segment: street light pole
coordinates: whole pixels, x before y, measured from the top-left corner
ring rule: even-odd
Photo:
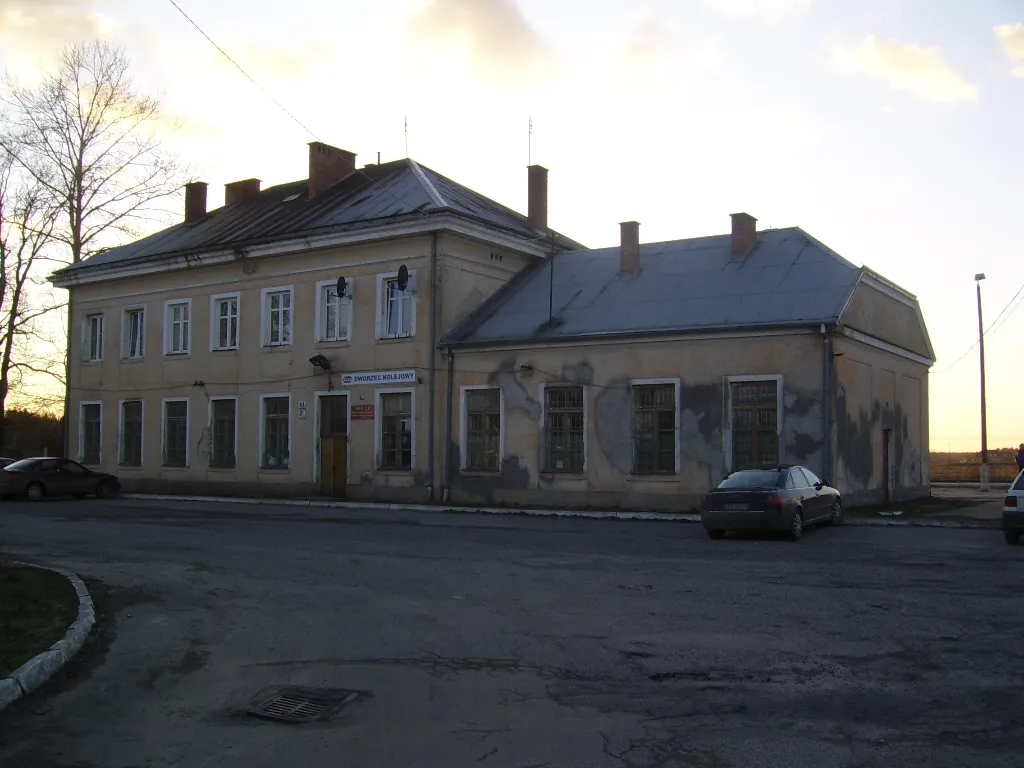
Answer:
[[[981,491],[988,491],[990,487],[990,471],[988,462],[987,435],[986,391],[985,376],[984,333],[980,283],[986,278],[985,273],[979,273],[975,275],[977,294],[979,333],[981,404],[981,452],[980,487]]]

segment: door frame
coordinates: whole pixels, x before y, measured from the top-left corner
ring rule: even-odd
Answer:
[[[321,478],[320,430],[323,397],[346,396],[346,438],[350,443],[351,427],[352,395],[350,390],[342,389],[317,391],[313,392],[314,404],[314,418],[312,440],[313,451],[312,472],[312,483],[315,488],[319,488]],[[351,450],[347,450],[346,455],[346,484],[351,484]]]

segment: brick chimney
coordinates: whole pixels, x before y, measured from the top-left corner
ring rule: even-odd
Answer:
[[[207,183],[199,181],[190,182],[185,185],[185,223],[192,223],[201,220],[206,217],[207,209]]]
[[[730,215],[732,222],[731,245],[731,252],[733,260],[743,260],[757,242],[756,218],[746,213],[735,213]]]
[[[538,165],[530,165],[528,169],[528,220],[530,225],[537,229],[544,230],[548,229],[548,169]]]
[[[309,195],[314,196],[354,171],[357,154],[316,141],[318,142],[309,142]]]
[[[635,273],[639,268],[639,223],[635,221],[629,221],[620,223],[621,242],[620,247],[620,273]]]
[[[253,178],[249,179],[241,180],[229,183],[225,185],[225,205],[230,205],[235,202],[241,201],[256,195],[260,192],[261,180]]]

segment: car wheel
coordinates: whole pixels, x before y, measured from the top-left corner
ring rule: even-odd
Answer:
[[[843,522],[844,510],[841,502],[838,498],[833,505],[831,516],[831,525],[838,525]]]
[[[37,502],[43,499],[45,492],[43,485],[37,482],[33,482],[27,486],[25,493],[29,501]]]
[[[802,512],[798,510],[794,513],[788,532],[788,538],[793,541],[797,541],[801,539],[803,534],[804,529]]]
[[[1021,537],[1021,531],[1017,530],[1005,530],[1004,533],[1004,538],[1008,544],[1014,545],[1018,544]]]
[[[725,530],[715,529],[707,529],[707,533],[710,538],[714,540],[718,540],[724,538],[725,534]]]
[[[108,480],[104,480],[98,485],[96,494],[98,498],[105,499],[111,498],[117,494],[117,488],[113,482]]]

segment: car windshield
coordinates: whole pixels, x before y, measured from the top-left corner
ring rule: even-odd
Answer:
[[[5,470],[29,470],[34,468],[38,465],[38,460],[32,459],[23,459],[12,463],[2,468]]]
[[[749,488],[774,488],[779,486],[780,471],[776,469],[769,470],[746,470],[733,473],[723,480],[718,487],[724,489]]]

